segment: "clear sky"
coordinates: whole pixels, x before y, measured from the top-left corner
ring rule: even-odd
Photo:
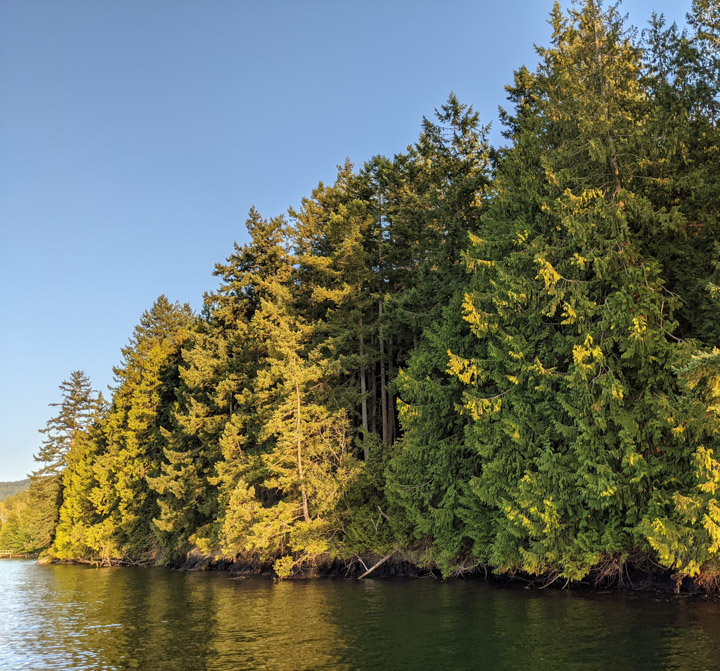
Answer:
[[[75,369],[84,369],[98,389],[105,390],[138,317],[161,293],[199,309],[204,291],[214,289],[213,266],[246,239],[245,216],[253,203],[268,217],[294,206],[321,180],[329,183],[346,156],[359,165],[375,154],[397,154],[418,137],[422,116],[430,116],[452,91],[479,111],[483,123],[493,122],[492,140],[500,141],[497,108],[517,66],[536,64],[533,44],[548,44],[550,0],[368,0],[364,1],[320,0],[1,0],[0,13],[0,481],[20,479],[31,470],[41,437],[37,432],[54,412],[47,405],[60,399],[57,385]],[[654,9],[681,23],[691,0],[627,0],[622,6],[633,24],[643,27]]]

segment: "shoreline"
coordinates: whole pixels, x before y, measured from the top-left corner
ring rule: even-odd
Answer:
[[[611,575],[599,569],[578,582],[564,579],[555,574],[532,575],[521,572],[505,573],[494,573],[490,567],[478,566],[456,575],[443,578],[437,566],[419,564],[403,553],[397,552],[387,556],[368,554],[349,559],[332,558],[299,568],[288,580],[362,580],[425,579],[454,581],[463,580],[482,581],[492,585],[537,591],[547,589],[589,594],[636,594],[651,597],[696,597],[720,601],[720,589],[715,581],[710,588],[695,579],[677,576],[671,569],[656,568],[652,570],[626,564],[622,573],[618,572]],[[119,560],[103,563],[96,561],[59,559],[47,556],[38,558],[38,564],[84,565],[105,568],[134,566],[144,568],[152,567],[184,572],[226,572],[230,579],[242,579],[250,577],[261,577],[278,580],[271,561],[262,561],[255,557],[243,556],[224,558],[192,551],[182,560],[166,563],[153,561],[135,562]]]

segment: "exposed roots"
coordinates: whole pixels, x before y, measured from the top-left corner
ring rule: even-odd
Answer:
[[[720,564],[705,564],[701,571],[694,579],[695,583],[708,594],[720,594]]]
[[[608,587],[615,586],[636,589],[630,576],[632,570],[633,574],[639,573],[649,575],[666,570],[655,561],[653,555],[645,551],[636,550],[630,553],[617,553],[603,555],[599,563],[591,570],[590,575],[595,587],[601,586]]]
[[[479,564],[474,558],[468,557],[453,565],[452,569],[448,576],[448,577],[453,578],[464,577],[469,574],[475,573],[480,566],[484,569],[485,579],[488,577],[488,569],[487,565]]]
[[[624,555],[605,555],[597,565],[591,571],[591,576],[594,586],[607,586],[618,585],[625,586],[624,578],[627,573],[627,567]]]

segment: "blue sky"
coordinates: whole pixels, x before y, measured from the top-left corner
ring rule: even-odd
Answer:
[[[347,155],[357,165],[376,154],[393,155],[417,138],[423,116],[430,116],[452,91],[476,109],[485,123],[494,122],[492,138],[498,142],[497,106],[504,103],[504,89],[516,67],[536,64],[533,43],[547,44],[550,1],[391,0],[358,2],[298,0],[247,2],[239,0],[4,0],[0,5],[0,420],[0,481],[20,479],[33,468],[32,456],[41,442],[37,431],[53,413],[48,404],[59,400],[57,386],[74,369],[84,369],[99,390],[112,383],[112,370],[139,317],[161,293],[199,309],[204,291],[214,289],[213,265],[231,253],[233,241],[245,242],[244,219],[251,204],[270,217],[296,204],[321,180],[329,182]],[[622,7],[635,25],[644,26],[653,9],[681,22],[691,0],[626,0]]]

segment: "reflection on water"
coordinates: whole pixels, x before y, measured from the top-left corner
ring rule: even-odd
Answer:
[[[276,584],[265,578],[231,579],[224,573],[182,573],[159,569],[100,569],[72,566],[40,566],[28,560],[1,560],[0,565],[0,669],[472,669],[720,669],[720,602],[691,599],[658,599],[620,595],[583,595],[554,591],[535,592],[491,586],[479,581],[301,581]]]

